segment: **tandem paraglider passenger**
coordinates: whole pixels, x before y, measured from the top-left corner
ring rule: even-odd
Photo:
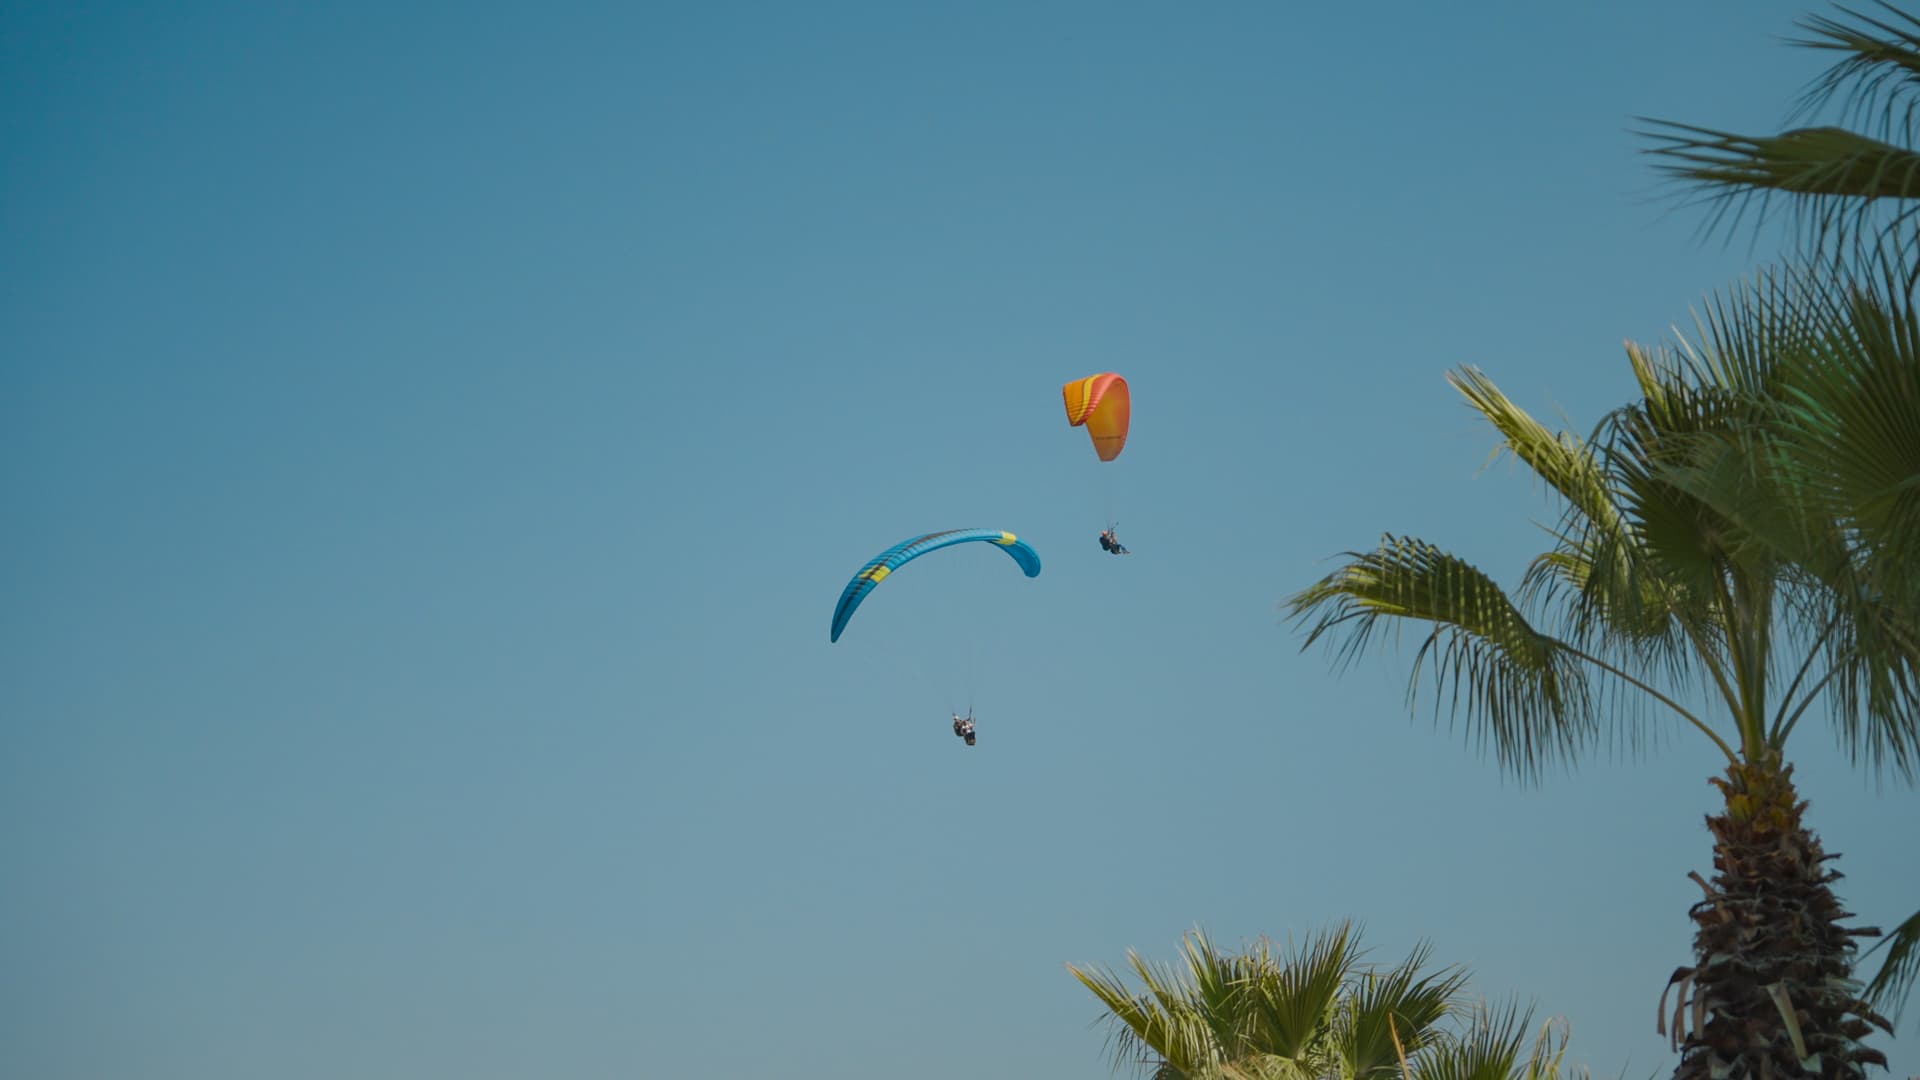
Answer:
[[[972,746],[976,745],[975,722],[971,712],[963,719],[957,712],[953,714],[953,730],[955,735],[964,739],[966,745]]]
[[[1099,541],[1102,548],[1111,554],[1118,555],[1132,554],[1128,549],[1121,545],[1116,536],[1113,527],[1105,530],[1100,534]]]

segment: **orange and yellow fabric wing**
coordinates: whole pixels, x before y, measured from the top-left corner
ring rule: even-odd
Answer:
[[[1130,394],[1126,380],[1117,374],[1108,372],[1068,382],[1063,387],[1063,398],[1070,426],[1086,426],[1100,460],[1111,461],[1118,457],[1125,445],[1130,425]]]

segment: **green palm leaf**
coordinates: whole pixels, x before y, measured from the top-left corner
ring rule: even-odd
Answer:
[[[1842,102],[1845,117],[1869,125],[1889,139],[1906,129],[1911,108],[1920,102],[1920,20],[1881,0],[1879,5],[1894,21],[1872,17],[1844,6],[1837,8],[1857,21],[1854,26],[1825,16],[1811,16],[1801,24],[1817,36],[1793,42],[1799,46],[1842,53],[1842,58],[1814,83],[1801,104],[1801,113],[1810,113],[1835,100]]]
[[[1649,120],[1668,133],[1652,136],[1665,141],[1658,151],[1673,163],[1662,166],[1663,171],[1688,180],[1721,188],[1718,197],[1729,197],[1727,189],[1806,196],[1837,196],[1860,200],[1920,198],[1920,152],[1833,126],[1793,129],[1774,136],[1747,136],[1672,122]]]
[[[1889,554],[1887,569],[1910,570],[1920,559],[1920,317],[1913,294],[1890,280],[1833,283],[1825,290],[1833,297],[1821,311],[1818,337],[1798,355],[1784,387],[1781,426],[1785,444],[1807,490],[1820,499],[1819,508],[1857,534],[1862,546]]]
[[[1874,946],[1874,952],[1884,947],[1888,951],[1879,971],[1866,987],[1866,998],[1878,1008],[1894,1010],[1898,1020],[1899,1010],[1920,980],[1920,910],[1911,915],[1885,939]]]
[[[1147,1060],[1146,1055],[1155,1055],[1165,1064],[1164,1075],[1198,1080],[1216,1075],[1219,1062],[1214,1025],[1179,977],[1150,963],[1129,950],[1129,962],[1146,987],[1146,993],[1133,993],[1116,974],[1096,968],[1085,969],[1069,964],[1067,969],[1099,999],[1116,1025],[1112,1041],[1115,1066]]]
[[[1618,529],[1622,523],[1613,502],[1610,482],[1592,447],[1568,434],[1552,432],[1512,402],[1479,368],[1466,364],[1456,372],[1449,372],[1446,379],[1500,432],[1504,440],[1495,453],[1511,453],[1580,512],[1603,528]]]
[[[1565,432],[1552,433],[1512,402],[1478,368],[1464,366],[1447,379],[1503,436],[1495,454],[1510,453],[1567,501],[1566,510],[1555,532],[1556,547],[1533,560],[1518,592],[1520,603],[1564,606],[1559,622],[1572,646],[1635,658],[1640,663],[1664,668],[1676,681],[1684,680],[1695,659],[1679,616],[1685,598],[1649,564],[1644,536],[1622,509],[1618,478],[1610,473],[1604,448]],[[1639,711],[1631,706],[1618,714],[1629,740],[1637,743]]]
[[[1314,936],[1285,959],[1260,964],[1255,976],[1244,988],[1252,1042],[1269,1055],[1305,1067],[1322,1048],[1330,1019],[1356,963],[1351,923],[1344,923],[1326,933]],[[1263,945],[1259,955],[1267,956]]]
[[[1431,949],[1423,942],[1401,964],[1384,972],[1367,972],[1350,998],[1339,1026],[1338,1044],[1346,1080],[1385,1080],[1399,1072],[1399,1052],[1395,1040],[1413,1056],[1440,1038],[1439,1024],[1453,1013],[1466,980],[1465,972],[1455,967],[1423,974]]]
[[[1920,21],[1882,2],[1891,19],[1875,19],[1841,6],[1853,23],[1818,16],[1801,23],[1815,36],[1794,43],[1843,54],[1805,97],[1798,112],[1805,117],[1838,100],[1842,120],[1863,126],[1868,134],[1837,126],[1805,126],[1766,136],[1751,136],[1706,127],[1642,118],[1653,129],[1640,133],[1655,143],[1648,151],[1663,159],[1659,168],[1709,205],[1708,230],[1738,223],[1749,211],[1763,221],[1776,201],[1783,201],[1806,227],[1815,246],[1851,247],[1888,266],[1908,266],[1920,213],[1920,152],[1915,151],[1915,98],[1920,59]]]
[[[1564,1020],[1549,1020],[1542,1024],[1530,1047],[1526,1038],[1535,1012],[1530,1005],[1523,1010],[1516,1001],[1499,1008],[1480,1002],[1472,1009],[1466,1029],[1436,1044],[1414,1061],[1411,1080],[1571,1080],[1588,1076],[1585,1069],[1570,1069],[1564,1063],[1570,1029]]]
[[[1344,663],[1364,649],[1383,618],[1428,622],[1433,627],[1420,647],[1409,682],[1409,695],[1416,694],[1424,664],[1432,660],[1437,700],[1450,698],[1453,715],[1464,718],[1476,743],[1491,743],[1501,763],[1528,777],[1553,760],[1570,760],[1591,741],[1596,729],[1585,672],[1564,645],[1533,627],[1505,592],[1478,568],[1424,541],[1387,535],[1374,553],[1347,552],[1352,562],[1286,601],[1291,618],[1311,622],[1304,648],[1335,629],[1348,634],[1340,653]]]

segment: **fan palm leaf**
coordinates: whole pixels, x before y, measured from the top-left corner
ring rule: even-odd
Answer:
[[[1874,948],[1884,948],[1888,951],[1879,971],[1866,987],[1865,996],[1878,1007],[1898,1009],[1920,981],[1920,911],[1916,911]]]
[[[1467,976],[1458,967],[1424,973],[1431,949],[1422,944],[1402,963],[1385,971],[1364,973],[1339,1020],[1337,1041],[1345,1080],[1384,1080],[1398,1072],[1400,1049],[1414,1055],[1439,1038],[1440,1023],[1455,1011]]]
[[[1774,135],[1751,135],[1647,118],[1650,152],[1662,159],[1659,168],[1709,205],[1708,230],[1737,225],[1750,210],[1757,222],[1765,219],[1776,201],[1786,204],[1816,246],[1837,257],[1848,252],[1884,266],[1900,268],[1911,285],[1920,267],[1913,263],[1916,223],[1920,223],[1920,150],[1915,149],[1920,113],[1920,20],[1883,1],[1880,18],[1838,5],[1850,21],[1815,15],[1800,24],[1811,36],[1794,43],[1841,56],[1811,87],[1796,112],[1803,118],[1836,104],[1842,121],[1866,130],[1826,125],[1796,127]]]
[[[1526,1038],[1535,1012],[1531,1006],[1522,1009],[1517,1001],[1499,1008],[1481,1002],[1473,1010],[1464,1032],[1436,1044],[1411,1068],[1411,1080],[1555,1080],[1574,1073],[1563,1065],[1568,1042],[1565,1022],[1544,1022],[1530,1047]]]
[[[1327,932],[1313,936],[1281,961],[1259,965],[1256,977],[1245,986],[1244,1004],[1253,1041],[1268,1055],[1305,1065],[1321,1050],[1329,1023],[1358,959],[1351,923],[1344,923]],[[1259,947],[1264,958],[1266,945]]]

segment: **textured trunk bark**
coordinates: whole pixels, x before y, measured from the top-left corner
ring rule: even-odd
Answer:
[[[1885,1055],[1861,1043],[1875,1025],[1891,1032],[1886,1021],[1871,1011],[1850,979],[1856,937],[1878,935],[1878,930],[1841,927],[1847,917],[1830,885],[1843,876],[1826,865],[1832,859],[1802,821],[1807,804],[1797,798],[1790,767],[1773,758],[1729,767],[1726,778],[1712,780],[1725,796],[1725,812],[1706,819],[1715,840],[1715,876],[1710,884],[1693,875],[1708,895],[1689,912],[1696,925],[1695,966],[1676,970],[1668,986],[1680,990],[1670,1021],[1662,993],[1661,1024],[1682,1054],[1675,1080],[1811,1077],[1840,1080],[1864,1077],[1870,1064],[1886,1068]]]

